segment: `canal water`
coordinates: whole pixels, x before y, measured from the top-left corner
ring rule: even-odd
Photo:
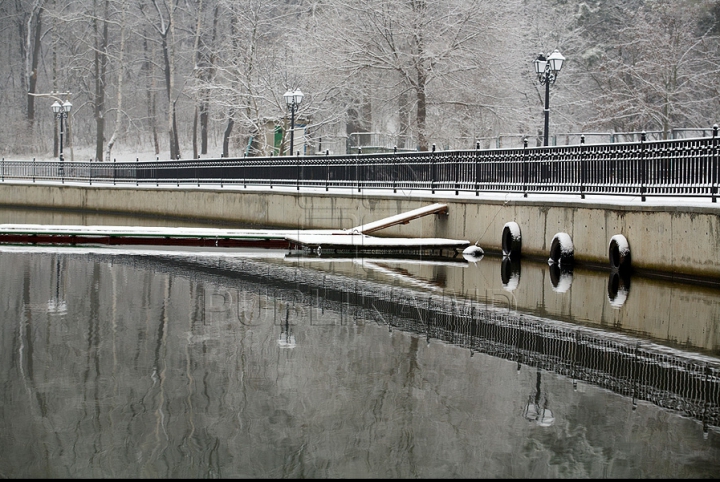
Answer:
[[[263,250],[170,250],[147,248],[0,246],[0,477],[293,477],[445,477],[537,478],[554,477],[720,477],[720,290],[578,268],[562,274],[539,262],[508,263],[500,258],[363,257]],[[0,222],[79,224],[178,225],[156,219],[95,218],[82,215],[3,211]]]

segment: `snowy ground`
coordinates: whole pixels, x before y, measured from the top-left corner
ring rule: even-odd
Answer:
[[[133,162],[137,160],[144,161],[157,160],[155,159],[165,160],[169,159],[169,151],[163,148],[157,156],[153,150],[143,147],[143,149],[136,150],[126,146],[120,146],[112,151],[111,159],[121,162]],[[70,149],[64,149],[64,153],[65,161],[70,162],[70,161],[85,162],[95,158],[95,151],[93,147],[77,147]],[[56,160],[57,157],[52,156],[52,152],[42,154],[14,155],[5,157],[6,160],[31,160],[34,158],[37,160]],[[221,149],[216,149],[204,155],[200,158],[219,158],[222,151]],[[184,158],[190,158],[192,155],[192,149],[183,151]]]

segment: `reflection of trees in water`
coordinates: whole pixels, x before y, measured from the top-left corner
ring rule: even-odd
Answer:
[[[604,388],[636,400],[644,400],[703,422],[704,426],[720,426],[720,362],[706,357],[694,357],[682,352],[625,336],[496,308],[480,302],[413,290],[395,286],[390,289],[385,284],[325,273],[310,269],[246,259],[199,259],[192,261],[181,258],[148,257],[142,260],[142,269],[165,270],[184,277],[207,280],[246,291],[284,299],[305,310],[304,315],[318,308],[352,315],[356,319],[374,320],[389,327],[420,334],[480,352],[552,372]],[[135,257],[113,256],[113,260],[136,264]]]

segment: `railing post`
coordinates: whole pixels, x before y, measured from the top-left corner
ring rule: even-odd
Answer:
[[[478,141],[476,142],[475,159],[475,192],[476,196],[479,196],[479,158],[478,153],[480,149],[480,142]]]
[[[297,165],[297,169],[296,178],[297,176],[296,183],[296,190],[298,190],[299,192],[300,186],[301,169],[300,162],[299,152],[298,150],[297,162],[296,167]]]
[[[455,195],[459,195],[459,184],[460,162],[460,156],[457,152],[455,155],[456,156],[455,171]]]
[[[114,158],[113,161],[113,185],[116,185],[116,158]]]
[[[156,183],[156,187],[159,187],[159,160],[160,159],[156,158],[155,171]]]
[[[583,133],[580,138],[580,158],[579,163],[580,161],[580,189],[581,199],[585,199],[584,185],[586,181],[585,148],[585,137]]]
[[[435,183],[436,171],[435,173],[436,168],[435,163],[435,154],[436,146],[433,142],[432,146],[431,163],[431,183],[430,181],[431,193],[434,194],[435,192],[435,186],[434,188]]]
[[[717,192],[718,170],[718,154],[717,150],[718,134],[718,124],[714,124],[713,127],[712,152],[711,174],[712,178],[711,193],[711,201],[716,204],[717,201]]]
[[[396,185],[398,176],[397,173],[397,157],[396,159],[397,151],[397,146],[393,146],[393,162],[392,167],[393,167],[392,171],[393,183],[392,182],[393,188],[393,192],[396,193],[397,191]]]
[[[326,150],[326,154],[325,152],[326,158],[326,193],[329,189],[329,179],[330,175],[329,156],[329,150]]]
[[[92,162],[89,162],[89,185],[92,185]]]
[[[528,138],[524,136],[523,141],[523,197],[527,197],[528,170],[528,164],[527,160],[528,154],[527,147],[528,149]]]
[[[361,188],[360,167],[360,156],[362,153],[362,148],[360,147],[359,146],[358,151],[356,158],[356,170],[357,188],[357,192],[361,192]]]
[[[640,185],[641,202],[644,202],[646,199],[645,193],[646,173],[645,152],[645,148],[646,134],[644,130],[641,134],[640,149],[640,163],[641,187]]]
[[[33,177],[33,182],[35,182],[36,173],[35,164],[35,158],[33,158],[32,170],[33,174],[32,179]]]
[[[247,186],[247,161],[248,160],[245,159],[241,160],[241,161],[243,177],[243,187],[246,188]]]
[[[4,182],[5,165],[4,158],[3,156],[2,161],[2,182]]]
[[[136,186],[139,186],[139,180],[138,171],[139,159],[140,158],[136,157],[136,167],[135,172],[136,182]]]

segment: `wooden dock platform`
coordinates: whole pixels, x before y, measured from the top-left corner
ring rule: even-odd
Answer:
[[[76,245],[107,245],[124,246],[129,245],[223,247],[249,247],[303,249],[316,250],[329,249],[340,250],[405,251],[435,249],[460,249],[468,246],[470,241],[439,238],[408,238],[367,236],[368,233],[399,224],[405,224],[420,217],[447,211],[447,204],[434,204],[429,206],[386,218],[370,223],[348,229],[303,230],[299,229],[232,229],[169,227],[105,226],[18,224],[0,224],[0,243],[13,244],[51,245],[55,244]]]

